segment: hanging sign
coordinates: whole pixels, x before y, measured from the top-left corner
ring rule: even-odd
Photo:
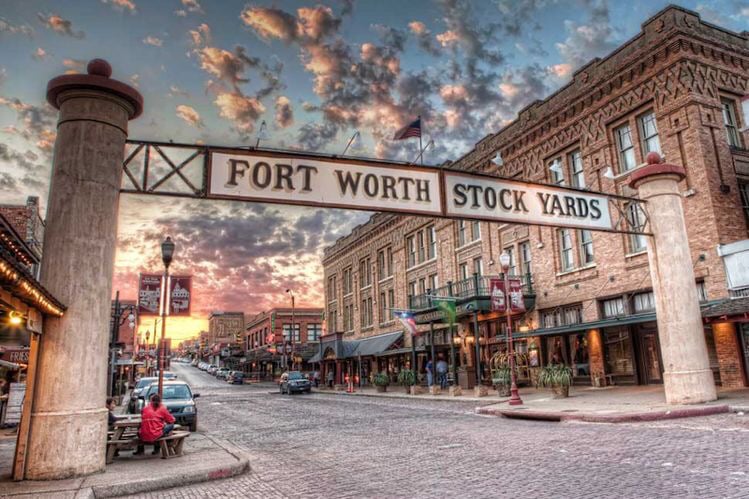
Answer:
[[[490,281],[490,291],[491,311],[504,313],[506,309],[505,284],[503,279],[493,278]]]
[[[190,316],[192,276],[170,276],[169,281],[169,288],[170,292],[169,299],[169,315],[174,316]]]
[[[261,153],[244,154],[212,152],[210,180],[208,197],[274,202],[278,203],[361,209],[371,211],[397,211],[421,214],[441,215],[440,178],[439,171],[407,165],[402,167],[352,160],[318,159]]]
[[[525,312],[525,306],[523,296],[522,284],[521,279],[517,278],[509,278],[509,292],[510,304],[511,312],[516,313]]]
[[[151,316],[160,314],[161,291],[162,281],[162,275],[156,274],[139,274],[139,281],[138,306],[138,316]]]

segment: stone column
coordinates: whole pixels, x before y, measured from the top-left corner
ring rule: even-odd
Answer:
[[[640,198],[647,201],[647,211],[653,236],[648,239],[648,254],[657,314],[658,331],[664,364],[664,384],[666,400],[671,404],[692,404],[715,400],[717,396],[713,377],[709,362],[683,211],[682,200],[677,183],[686,176],[683,167],[662,163],[659,154],[649,153],[647,157],[647,165],[633,172],[630,179],[631,187],[638,189]]]
[[[143,99],[135,89],[110,78],[111,66],[99,59],[89,62],[87,75],[65,75],[50,80],[47,90],[47,101],[60,111],[48,205],[41,276],[41,283],[68,308],[63,317],[45,319],[40,352],[38,382],[32,411],[30,440],[25,479],[61,479],[100,471],[104,469],[107,420],[105,405],[113,270],[116,241],[119,194],[128,122],[142,113]]]

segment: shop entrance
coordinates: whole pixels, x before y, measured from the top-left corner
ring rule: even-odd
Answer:
[[[638,384],[644,385],[651,384],[663,384],[663,364],[661,359],[660,348],[656,328],[644,325],[636,328],[635,337],[635,352],[637,357],[638,373]]]

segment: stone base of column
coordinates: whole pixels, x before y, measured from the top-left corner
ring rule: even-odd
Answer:
[[[712,371],[709,368],[704,370],[675,372],[664,372],[664,385],[666,400],[668,404],[697,404],[717,400],[717,394]]]
[[[488,389],[486,386],[480,385],[475,387],[474,388],[474,397],[481,397],[488,396]]]
[[[105,466],[105,458],[107,434],[106,415],[106,408],[76,412],[52,413],[33,413],[35,437],[30,441],[25,480],[57,480],[81,476],[101,471]]]

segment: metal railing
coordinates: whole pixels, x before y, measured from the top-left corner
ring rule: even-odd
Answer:
[[[472,277],[454,282],[448,282],[446,286],[441,287],[434,290],[427,290],[427,293],[409,297],[409,309],[414,310],[424,310],[434,307],[439,298],[455,298],[458,302],[470,299],[479,298],[489,298],[491,289],[490,280],[496,278],[504,278],[503,274],[491,276],[474,274]],[[532,275],[528,273],[524,275],[510,275],[510,279],[517,278],[521,279],[524,296],[534,295],[532,284]]]

